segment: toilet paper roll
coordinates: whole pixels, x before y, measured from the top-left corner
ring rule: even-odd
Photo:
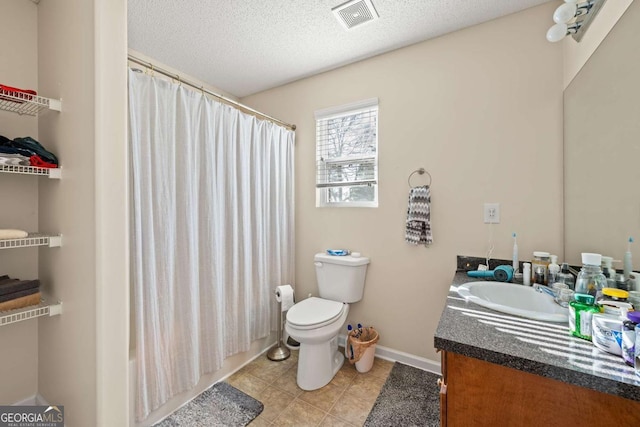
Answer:
[[[282,312],[286,311],[291,308],[294,304],[294,293],[293,288],[289,285],[283,285],[276,288],[276,300],[281,303],[281,310]]]

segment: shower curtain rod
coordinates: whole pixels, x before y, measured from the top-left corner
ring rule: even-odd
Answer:
[[[128,53],[128,60],[144,67],[148,69],[176,80],[181,83],[192,87],[218,99],[223,102],[236,108],[242,111],[265,119],[294,131],[296,130],[296,125],[287,123],[235,101],[224,96],[208,90],[201,85],[198,85],[183,78],[180,75],[170,72],[159,67],[150,62],[142,60]]]

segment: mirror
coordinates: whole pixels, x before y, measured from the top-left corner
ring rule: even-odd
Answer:
[[[635,255],[635,271],[640,268],[640,2],[633,2],[628,9],[564,92],[564,199],[565,259],[572,264],[581,265],[580,252],[596,252],[622,260],[627,247],[628,237],[633,236],[636,243],[631,247]],[[614,267],[621,269],[623,263],[615,263]]]

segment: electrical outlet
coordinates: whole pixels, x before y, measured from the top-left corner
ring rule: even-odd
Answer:
[[[484,223],[491,223],[495,224],[500,223],[500,203],[484,203]]]

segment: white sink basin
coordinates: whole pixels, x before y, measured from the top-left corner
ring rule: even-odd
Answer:
[[[458,294],[466,300],[497,311],[532,319],[555,322],[568,322],[568,310],[555,303],[552,296],[536,291],[533,287],[507,283],[479,281],[467,283],[458,287]]]

